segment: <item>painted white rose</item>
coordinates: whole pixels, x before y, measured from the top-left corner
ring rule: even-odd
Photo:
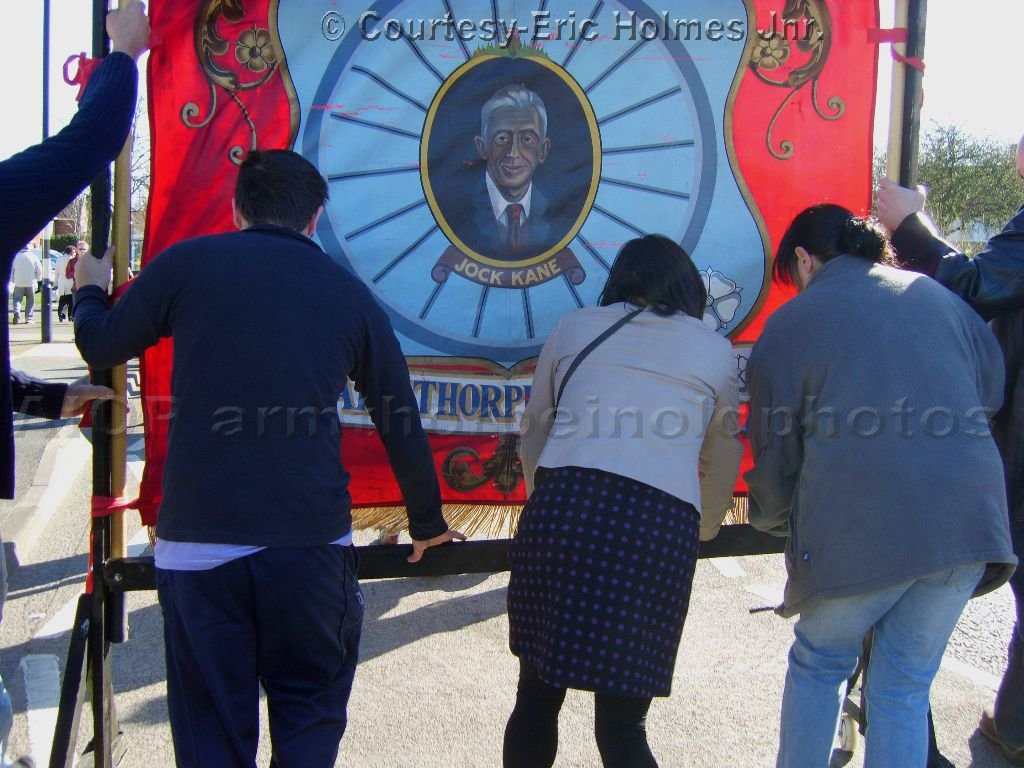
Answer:
[[[701,273],[708,296],[706,309],[702,321],[713,330],[718,331],[726,327],[733,319],[741,304],[741,290],[734,281],[710,267]]]

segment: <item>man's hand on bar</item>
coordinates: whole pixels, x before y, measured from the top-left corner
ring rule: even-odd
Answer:
[[[453,540],[466,541],[466,536],[459,531],[449,530],[442,534],[427,540],[412,540],[413,552],[406,560],[410,563],[416,563],[421,559],[425,550],[431,547],[441,545]]]

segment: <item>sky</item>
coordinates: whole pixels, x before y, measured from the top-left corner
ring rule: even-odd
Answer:
[[[1024,101],[1019,97],[1022,91],[1020,54],[1021,32],[1024,28],[1024,0],[930,0],[926,24],[924,92],[922,111],[922,130],[926,131],[931,121],[962,126],[972,134],[990,137],[1002,142],[1016,144],[1024,132]],[[880,59],[878,107],[875,128],[875,145],[884,147],[887,142],[891,69],[890,46],[882,46]],[[894,0],[880,0],[882,27],[893,27]]]
[[[1024,133],[1024,101],[1019,96],[1021,89],[1020,31],[1024,29],[1024,0],[930,0],[928,11],[925,56],[926,66],[922,126],[926,131],[931,121],[958,124],[971,133],[1014,144]],[[0,82],[0,99],[7,105],[18,104],[17,109],[7,108],[9,117],[0,128],[0,159],[42,139],[42,0],[4,0],[0,16],[9,30],[19,30],[6,38],[5,46],[9,51],[7,70]],[[65,85],[60,71],[67,56],[90,50],[91,0],[51,0],[50,134],[69,122],[75,110],[75,88]],[[878,107],[875,128],[875,146],[885,146],[888,129],[891,58],[888,45],[880,48]],[[893,0],[879,0],[883,27],[893,26]]]

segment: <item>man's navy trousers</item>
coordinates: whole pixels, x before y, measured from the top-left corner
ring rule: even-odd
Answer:
[[[356,579],[356,553],[352,546],[327,545],[315,547],[268,548],[208,570],[193,571],[157,570],[158,595],[164,617],[169,715],[178,767],[228,768],[254,765],[259,737],[258,684],[266,690],[274,768],[332,768],[347,721],[346,709],[355,671],[363,617],[363,598]]]

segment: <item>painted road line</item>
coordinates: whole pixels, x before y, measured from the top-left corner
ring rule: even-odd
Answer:
[[[718,558],[710,558],[712,564],[719,572],[723,576],[727,578],[742,578],[747,575],[745,571],[739,563],[736,557],[720,557]]]
[[[76,359],[84,366],[81,356],[76,345],[72,342],[64,342],[59,341],[46,344],[40,344],[15,355],[11,359],[42,358],[71,359]]]
[[[33,639],[50,639],[58,637],[71,630],[74,622],[79,597],[76,593],[74,598],[63,605],[46,624],[35,633]],[[144,527],[138,530],[129,541],[127,547],[127,553],[129,557],[136,557],[142,555],[149,546],[148,530]]]
[[[945,669],[967,679],[976,684],[994,691],[998,690],[1001,682],[1000,678],[988,672],[978,669],[955,658],[948,653],[942,658],[941,668]]]
[[[37,765],[44,766],[49,764],[53,737],[56,727],[60,687],[60,676],[57,656],[50,654],[34,654],[23,657],[20,663],[25,678],[26,712],[31,753]]]
[[[32,755],[37,765],[48,765],[56,724],[61,682],[57,656],[50,654],[31,654],[23,657],[19,663],[25,679],[26,713]],[[70,632],[73,625],[80,595],[75,595],[34,635],[33,640],[49,640]],[[141,555],[149,545],[148,530],[143,526],[130,539],[127,546],[127,554],[132,557]]]
[[[58,432],[56,436],[47,443],[34,476],[32,485],[11,513],[11,521],[21,521],[15,540],[17,547],[23,552],[31,552],[53,514],[74,485],[79,475],[91,457],[92,447],[84,437],[76,424],[65,424]]]
[[[36,632],[33,639],[36,640],[46,640],[58,637],[70,630],[73,624],[78,604],[78,594],[75,598],[64,604],[45,625]]]
[[[758,584],[745,585],[745,590],[770,602],[772,607],[781,604],[783,600],[783,593],[784,587],[780,585]]]

